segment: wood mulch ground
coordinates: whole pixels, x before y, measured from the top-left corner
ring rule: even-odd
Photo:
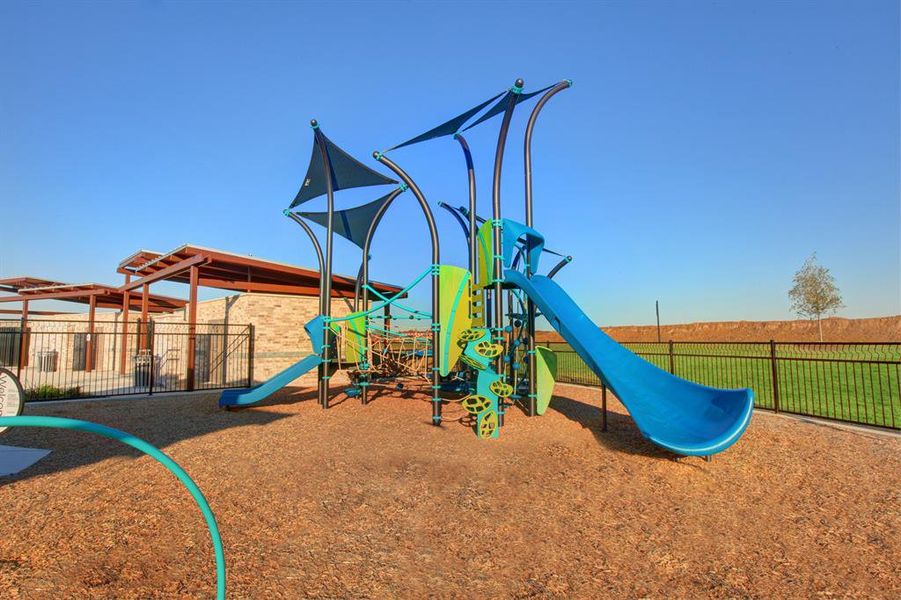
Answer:
[[[612,399],[608,433],[600,431],[599,391],[562,385],[547,415],[532,420],[513,410],[499,440],[479,441],[461,424],[429,427],[430,405],[419,397],[388,393],[363,408],[355,398],[322,412],[308,390],[296,390],[257,408],[232,413],[217,410],[215,394],[27,406],[28,413],[88,419],[129,431],[161,447],[191,474],[206,494],[217,516],[226,548],[230,598],[357,598],[434,597],[515,598],[680,597],[684,598],[901,597],[901,498],[901,438],[758,413],[741,442],[709,463],[697,458],[677,459],[643,440],[621,406]],[[174,478],[155,462],[113,442],[74,432],[16,429],[3,434],[2,443],[53,449],[52,455],[18,476],[0,480],[0,598],[211,598],[214,587],[212,548],[200,513]],[[447,413],[460,416],[456,404]]]

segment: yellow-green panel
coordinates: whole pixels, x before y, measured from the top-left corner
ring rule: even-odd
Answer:
[[[557,358],[555,353],[547,347],[537,346],[536,351],[537,391],[536,389],[537,399],[536,405],[537,414],[541,415],[545,413],[552,398],[557,368]]]
[[[364,311],[357,313],[352,313],[347,320],[340,323],[341,328],[343,331],[343,352],[346,363],[357,364],[361,362],[366,362],[366,339],[365,335],[366,321],[366,315]]]
[[[463,349],[457,342],[460,334],[471,326],[471,275],[468,269],[450,265],[439,265],[439,320],[440,326],[439,367],[441,376],[446,376],[456,363]]]
[[[491,285],[493,277],[493,269],[494,265],[493,256],[493,229],[490,219],[481,225],[478,231],[477,240],[478,276],[476,285],[481,288]]]

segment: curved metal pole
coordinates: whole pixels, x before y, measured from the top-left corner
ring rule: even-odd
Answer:
[[[326,242],[324,269],[320,271],[322,315],[327,318],[331,316],[331,295],[332,273],[333,239],[334,193],[330,161],[324,137],[319,127],[318,123],[315,119],[310,121],[315,135],[316,142],[320,150],[326,182],[327,205]],[[322,408],[328,408],[329,378],[329,364],[334,353],[331,343],[333,337],[331,329],[328,325],[323,328],[323,357],[318,369],[319,378],[318,393],[319,402]]]
[[[526,226],[533,227],[532,176],[531,143],[533,131],[539,114],[549,99],[558,93],[572,86],[572,80],[566,80],[559,83],[545,93],[536,104],[531,113],[526,127],[524,141],[525,203],[525,212]]]
[[[355,280],[354,296],[353,307],[353,312],[359,311],[359,307],[361,291],[362,284],[363,270],[363,266],[362,261]]]
[[[477,226],[475,217],[476,213],[476,181],[474,171],[474,166],[471,152],[468,144],[462,134],[458,133],[453,136],[459,143],[464,154],[468,176],[469,206],[469,233],[468,237],[469,259],[469,269],[472,275],[472,280],[475,281],[477,276],[476,254],[477,250],[476,241]]]
[[[458,210],[443,202],[438,201],[438,206],[448,211],[455,219],[461,227],[465,236],[468,241],[469,238],[469,227],[467,223],[463,218]]]
[[[440,426],[442,409],[441,400],[438,394],[440,381],[438,359],[440,355],[439,292],[439,275],[440,251],[438,234],[433,214],[423,194],[416,184],[405,171],[380,152],[374,152],[373,157],[393,171],[409,188],[417,199],[426,219],[429,230],[431,243],[432,277],[432,321],[431,325],[432,335],[432,371],[431,375],[433,393],[432,404],[432,423],[436,426]]]
[[[324,270],[324,261],[321,246],[312,229],[300,216],[286,209],[283,213],[301,226],[308,236],[314,248],[317,258],[320,275]],[[325,280],[320,276],[319,309],[319,313],[322,314],[324,309],[322,302],[323,295],[323,291],[322,287]]]
[[[569,264],[572,260],[572,256],[566,256],[556,265],[551,269],[547,275],[548,279],[552,279],[562,268]]]
[[[493,177],[492,202],[493,230],[493,313],[494,317],[491,325],[493,329],[492,341],[499,343],[504,343],[503,328],[503,309],[502,280],[503,276],[501,212],[501,176],[503,159],[507,135],[518,95],[522,90],[524,83],[522,79],[517,79],[510,94],[498,135]],[[496,359],[495,370],[501,377],[502,381],[507,380],[504,375],[506,371],[503,359],[503,352]],[[498,426],[504,425],[504,413],[502,401],[499,401],[498,420]]]
[[[559,83],[549,90],[542,96],[533,109],[527,124],[524,139],[525,204],[525,218],[527,227],[533,227],[532,176],[531,143],[533,130],[540,112],[549,99],[559,92],[572,86],[572,80],[566,80]],[[536,348],[536,309],[534,303],[530,297],[527,302],[527,333],[528,337],[527,356],[528,371],[527,410],[529,416],[535,416],[537,412],[537,366],[535,358]],[[526,277],[531,277],[533,273],[530,262],[531,250],[531,243],[527,240],[525,268]],[[552,277],[565,263],[559,263],[548,277]]]
[[[374,216],[367,231],[362,251],[363,255],[358,283],[362,283],[362,302],[363,310],[369,310],[369,292],[368,288],[369,280],[369,254],[373,237],[376,230],[383,216],[396,197],[402,193],[408,188],[405,184],[391,192]],[[362,386],[360,397],[362,404],[368,404],[368,391],[369,377],[367,372],[365,383],[368,385]],[[368,341],[368,332],[364,330],[364,339]],[[368,357],[364,355],[364,359],[368,361]],[[367,370],[372,366],[367,364]],[[368,315],[366,321],[368,329]]]

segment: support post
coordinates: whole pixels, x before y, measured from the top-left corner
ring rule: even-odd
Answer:
[[[331,314],[331,290],[333,246],[334,188],[331,165],[326,142],[317,122],[314,118],[310,123],[314,131],[316,143],[320,151],[326,183],[327,211],[324,271],[320,269],[320,296],[321,312],[326,322],[323,331],[323,357],[318,369],[319,380],[318,387],[318,398],[320,406],[324,409],[328,408],[329,383],[330,371],[329,367],[333,353],[331,342],[333,338],[329,321]]]
[[[601,409],[602,415],[602,431],[606,432],[608,428],[607,421],[607,389],[606,385],[602,381],[601,388],[601,401],[602,405]]]
[[[123,291],[122,316],[121,349],[120,350],[120,363],[119,365],[120,375],[125,376],[127,373],[127,368],[129,317],[130,303],[130,290]],[[131,273],[125,274],[125,284],[130,283]]]
[[[94,338],[95,334],[95,322],[96,300],[96,295],[92,294],[89,298],[88,337],[87,335],[86,354],[86,359],[85,372],[91,372],[94,368],[94,353],[96,346]]]
[[[504,343],[503,328],[503,297],[502,292],[503,270],[502,247],[501,204],[501,177],[503,160],[507,136],[513,112],[517,102],[517,97],[522,91],[524,84],[523,79],[517,79],[507,98],[507,104],[499,131],[494,166],[492,195],[493,267],[493,292],[492,296],[493,304],[492,341],[496,343]],[[503,359],[502,352],[495,361],[495,370],[500,376],[502,381],[506,381]],[[503,427],[504,421],[503,401],[499,402],[498,425]]]
[[[189,304],[187,316],[188,320],[187,368],[187,391],[194,391],[196,384],[195,380],[196,372],[196,335],[197,313],[197,292],[199,276],[199,267],[196,265],[192,265],[189,270],[190,291],[189,292]]]
[[[29,340],[28,331],[29,305],[28,299],[22,301],[22,310],[20,320],[20,325],[18,349],[17,364],[17,379],[21,379],[21,372],[28,364],[28,344]]]
[[[551,97],[572,85],[570,79],[559,83],[544,94],[533,109],[527,124],[524,140],[525,205],[525,224],[529,227],[533,227],[532,162],[531,155],[531,143],[534,127],[540,112]],[[532,299],[527,297],[526,314],[526,322],[528,342],[526,356],[528,370],[527,407],[527,414],[534,417],[537,413],[537,365],[535,357],[536,349],[536,308]],[[531,241],[527,237],[525,257],[525,271],[527,279],[533,276],[533,266],[531,262]]]
[[[656,325],[657,337],[657,342],[660,343],[661,341],[660,320],[659,305],[659,300],[655,300]]]
[[[249,324],[247,329],[248,341],[248,354],[247,377],[247,387],[252,387],[254,380],[253,374],[254,366],[254,355],[255,349],[254,345],[255,329],[254,324]]]
[[[407,184],[402,184],[387,197],[374,216],[367,231],[362,251],[362,259],[360,275],[358,282],[362,290],[362,311],[369,311],[369,264],[371,243],[377,228],[386,211],[397,196],[404,192],[407,188]],[[360,396],[361,404],[368,404],[368,391],[370,382],[369,371],[372,366],[368,364],[369,322],[368,314],[364,319],[363,341],[364,345],[364,358],[367,362],[363,365],[364,379]],[[389,309],[390,303],[384,308]],[[387,322],[384,329],[388,329]]]
[[[431,279],[432,305],[432,320],[431,324],[432,342],[431,377],[433,394],[432,401],[432,425],[440,426],[442,418],[442,401],[439,395],[440,383],[439,363],[440,349],[440,324],[438,320],[440,315],[439,296],[440,285],[439,278],[440,251],[438,234],[433,214],[423,194],[416,184],[405,171],[380,152],[374,152],[373,157],[393,171],[409,188],[417,199],[427,222],[431,243],[432,275]]]
[[[674,351],[674,345],[673,340],[669,340],[668,343],[669,372],[672,374],[675,374]]]
[[[780,409],[779,384],[778,379],[777,356],[776,345],[775,341],[771,339],[770,342],[770,351],[771,373],[773,388],[773,404],[774,412],[778,413]]]
[[[149,298],[149,284],[144,284],[142,288],[141,307],[141,318],[144,326],[140,342],[140,348],[143,350],[149,349]]]
[[[151,322],[149,320],[145,322],[145,335],[147,339],[147,358],[150,369],[149,374],[149,395],[153,394],[155,382],[155,376],[157,364],[154,354],[154,344],[155,346],[154,334]]]

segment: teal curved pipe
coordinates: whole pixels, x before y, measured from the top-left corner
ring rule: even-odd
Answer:
[[[186,472],[174,461],[159,449],[147,442],[128,433],[106,426],[86,421],[58,417],[38,416],[12,416],[10,417],[0,417],[0,427],[37,427],[76,430],[91,433],[119,441],[140,451],[158,461],[179,479],[191,494],[204,516],[210,533],[214,549],[216,567],[217,587],[216,600],[224,600],[226,595],[226,574],[223,545],[214,515],[202,492]]]

